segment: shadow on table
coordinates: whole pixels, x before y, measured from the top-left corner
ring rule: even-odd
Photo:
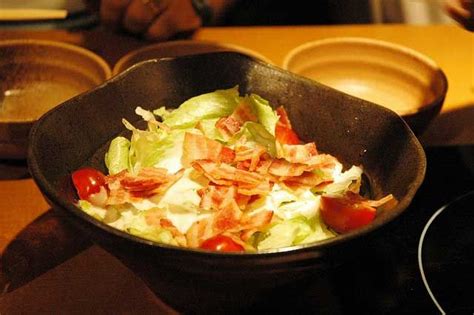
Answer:
[[[431,146],[455,144],[467,144],[474,143],[474,103],[468,104],[459,109],[443,113],[434,120],[421,138],[422,143]]]
[[[26,159],[0,159],[0,180],[6,180],[25,179],[31,177],[29,172]]]
[[[0,294],[12,291],[81,252],[92,245],[92,244],[85,236],[72,226],[58,213],[53,210],[49,210],[23,229],[8,245],[0,257]]]

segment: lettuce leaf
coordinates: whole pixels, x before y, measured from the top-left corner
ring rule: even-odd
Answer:
[[[290,246],[298,244],[312,233],[311,225],[309,220],[303,216],[299,216],[292,219],[283,221],[272,226],[267,232],[267,237],[265,238],[257,244],[257,248],[261,250],[284,247]]]
[[[240,102],[239,92],[237,87],[224,90],[218,90],[213,92],[200,95],[191,98],[183,103],[175,110],[165,116],[163,122],[171,128],[190,128],[195,126],[200,121],[204,119],[211,119],[229,116],[234,110]]]
[[[260,124],[264,126],[267,131],[273,136],[275,135],[275,126],[279,119],[278,115],[275,112],[270,105],[269,102],[258,95],[252,93],[247,99],[257,117]]]
[[[157,242],[166,244],[177,245],[177,243],[173,236],[171,232],[161,227],[153,226],[147,224],[143,213],[136,216],[125,226],[125,230],[129,233],[133,235]]]
[[[105,155],[105,163],[109,171],[109,174],[113,175],[118,173],[123,170],[128,169],[129,163],[129,158],[130,142],[127,138],[119,136],[113,139],[110,144],[108,151]]]
[[[252,141],[265,147],[270,155],[275,156],[276,152],[275,143],[275,137],[267,131],[267,129],[262,125],[258,123],[248,121],[243,125],[241,129],[228,143],[234,143],[244,135],[248,141]]]

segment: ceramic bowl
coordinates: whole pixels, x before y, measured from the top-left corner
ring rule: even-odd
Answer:
[[[416,134],[420,135],[427,127],[432,120],[441,110],[447,91],[447,79],[441,68],[430,58],[410,48],[389,42],[375,39],[351,37],[336,37],[309,42],[295,48],[288,53],[284,60],[283,68],[352,95],[386,107],[394,111],[405,119]]]
[[[152,44],[132,51],[125,55],[117,61],[113,68],[113,74],[117,74],[140,62],[151,59],[156,59],[168,57],[174,57],[198,54],[213,52],[228,51],[234,51],[271,63],[266,57],[259,53],[250,49],[240,46],[232,44],[218,42],[199,40],[176,40],[167,42]]]
[[[45,115],[36,123],[31,132],[28,159],[31,174],[42,192],[55,208],[69,218],[96,242],[112,253],[144,279],[153,291],[163,300],[179,311],[194,313],[227,313],[241,310],[250,305],[265,292],[302,279],[310,275],[331,268],[352,257],[351,253],[364,244],[364,239],[373,235],[402,214],[407,208],[424,178],[426,163],[424,151],[416,137],[404,121],[394,112],[241,54],[232,52],[222,52],[147,61],[139,64],[116,76],[98,88],[67,101]],[[175,107],[193,96],[238,85],[241,94],[256,93],[275,105],[284,105],[296,131],[305,142],[314,140],[322,152],[326,152],[351,165],[363,165],[374,198],[392,192],[399,202],[394,208],[380,211],[373,223],[361,229],[316,243],[252,253],[228,253],[212,252],[168,246],[140,238],[115,229],[89,216],[75,206],[76,197],[70,178],[71,172],[87,164],[105,172],[104,154],[111,139],[124,132],[122,117],[132,122],[138,121],[134,110],[137,105],[151,110],[159,104]]]
[[[44,113],[60,103],[74,96],[97,86],[111,76],[111,69],[101,57],[86,49],[65,43],[41,40],[26,40],[10,40],[0,41],[0,158],[26,158],[28,133],[33,123]]]

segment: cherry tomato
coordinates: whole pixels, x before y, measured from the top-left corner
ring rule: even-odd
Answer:
[[[297,135],[292,129],[280,126],[277,123],[275,130],[275,136],[277,141],[282,144],[300,144],[301,142]]]
[[[105,175],[101,172],[93,168],[87,167],[77,170],[72,173],[72,180],[80,199],[88,200],[91,195],[99,193],[101,189],[101,187],[105,187]]]
[[[287,114],[283,107],[280,107],[275,110],[279,116],[279,120],[276,125],[275,130],[275,134],[276,140],[282,144],[300,144],[301,142],[299,138],[292,128],[292,127]]]
[[[204,241],[199,248],[216,251],[231,252],[239,252],[244,251],[244,248],[229,237],[224,235],[218,235]]]
[[[358,203],[354,200],[346,197],[341,197],[339,198],[335,197],[321,196],[321,216],[324,222],[331,228],[340,233],[344,233],[364,226],[372,222],[376,216],[376,212],[375,208]]]

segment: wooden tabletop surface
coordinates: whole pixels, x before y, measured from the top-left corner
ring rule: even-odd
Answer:
[[[203,28],[193,35],[194,39],[208,40],[237,45],[250,49],[266,57],[277,66],[281,66],[285,55],[293,48],[308,41],[337,36],[358,36],[381,39],[408,46],[432,58],[446,73],[449,83],[449,89],[442,113],[432,124],[422,139],[427,145],[437,145],[474,143],[474,35],[454,25],[413,26],[399,25],[350,25],[346,26],[305,26],[283,27],[235,27]],[[32,180],[26,176],[18,176],[26,178],[0,180],[0,252],[6,253],[17,245],[18,241],[25,242],[30,230],[37,228],[43,222],[53,222],[54,215]],[[120,57],[130,51],[149,44],[138,39],[97,29],[98,30],[71,32],[59,30],[39,31],[0,31],[0,40],[18,38],[37,38],[62,41],[79,45],[90,49],[103,57],[112,67]],[[7,178],[9,170],[17,174],[17,168],[21,168],[21,163],[15,162],[12,169],[9,161],[0,161],[0,178]],[[91,245],[85,240],[77,239],[74,243],[78,252],[70,251],[68,255],[74,255]],[[49,228],[41,233],[43,240],[51,243],[52,239],[46,234],[54,229],[67,233],[59,227],[49,224]],[[56,257],[52,254],[48,269],[69,257]],[[45,249],[44,245],[38,245],[42,240],[31,240],[32,246],[40,251],[37,255]]]

